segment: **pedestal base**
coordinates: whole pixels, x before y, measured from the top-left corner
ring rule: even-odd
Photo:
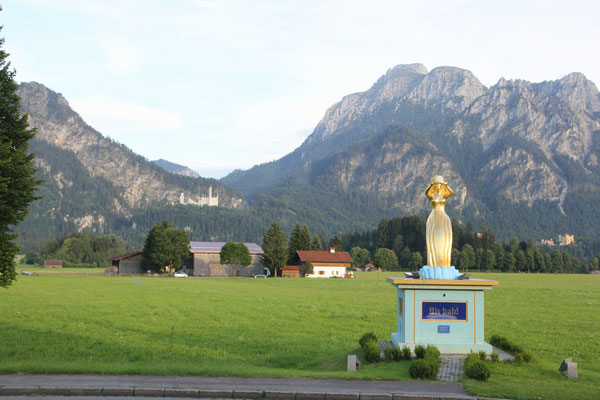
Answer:
[[[420,343],[404,342],[400,341],[400,336],[397,332],[391,334],[391,339],[394,345],[402,347],[406,346],[414,351],[415,346],[420,345],[424,346],[433,345],[437,347],[441,354],[467,354],[470,352],[476,352],[483,351],[490,355],[493,351],[493,346],[487,343],[474,344],[440,343]]]
[[[387,278],[391,283],[398,288],[397,293],[398,312],[397,317],[397,332],[391,334],[392,341],[395,346],[407,346],[412,349],[418,345],[435,345],[442,354],[464,354],[481,351],[492,353],[492,346],[484,341],[484,290],[489,290],[492,286],[497,285],[497,281],[481,280],[438,280],[394,278]]]

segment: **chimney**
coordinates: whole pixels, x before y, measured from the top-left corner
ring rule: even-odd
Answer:
[[[331,254],[335,253],[335,248],[333,247],[331,247],[329,251],[331,252],[329,253],[333,253]]]

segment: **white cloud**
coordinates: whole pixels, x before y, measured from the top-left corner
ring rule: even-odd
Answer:
[[[119,141],[128,142],[116,136],[125,136],[130,134],[164,132],[170,132],[182,128],[182,123],[180,117],[170,112],[150,107],[134,104],[120,99],[104,97],[99,97],[90,99],[69,101],[76,112],[78,112],[87,123],[102,133],[110,136]]]
[[[103,66],[113,74],[125,76],[136,74],[142,70],[144,65],[148,58],[146,54],[141,47],[132,42],[128,37],[121,35],[108,34],[96,37],[96,42],[104,54],[104,61]]]

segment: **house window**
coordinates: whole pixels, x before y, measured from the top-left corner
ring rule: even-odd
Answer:
[[[325,271],[321,270],[320,272],[319,270],[319,275],[324,275],[325,273]]]

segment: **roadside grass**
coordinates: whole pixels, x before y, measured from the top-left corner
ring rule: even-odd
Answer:
[[[15,271],[20,275],[24,271],[28,271],[37,274],[45,274],[49,275],[56,274],[69,274],[92,275],[103,275],[105,268],[84,268],[74,267],[52,268],[44,268],[37,265],[33,265],[17,264]]]
[[[253,376],[365,378],[372,379],[408,379],[408,365],[386,363],[362,366],[357,374],[346,373],[346,355],[359,351],[358,339],[366,330],[376,330],[380,338],[388,338],[395,321],[394,289],[386,281],[273,279],[184,279],[168,278],[41,275],[37,276],[21,276],[9,290],[0,291],[0,336],[3,340],[0,350],[0,371],[59,372],[63,373],[90,372],[101,373],[190,374]]]
[[[388,340],[396,325],[395,289],[384,279],[388,276],[403,276],[399,273],[357,273],[358,279],[185,279],[146,277],[116,277],[58,274],[19,277],[11,288],[0,291],[0,372],[147,374],[299,377],[409,380],[408,362],[369,364],[363,363],[356,373],[346,373],[346,354],[357,354],[364,361],[357,341],[364,332],[373,331],[382,340]],[[501,335],[531,351],[534,357],[533,362],[520,364],[491,363],[492,375],[488,382],[462,381],[470,394],[492,397],[560,399],[564,398],[595,399],[600,389],[600,324],[596,315],[600,305],[600,276],[528,274],[474,274],[474,277],[499,280],[500,285],[485,293],[486,337]],[[566,380],[558,371],[561,360],[572,356],[579,367],[579,380]]]

